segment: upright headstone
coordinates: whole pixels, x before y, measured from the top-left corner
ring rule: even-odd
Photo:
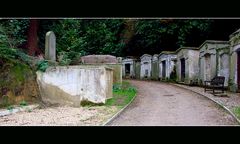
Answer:
[[[45,42],[45,59],[47,60],[56,61],[56,38],[54,32],[50,31],[46,33]]]

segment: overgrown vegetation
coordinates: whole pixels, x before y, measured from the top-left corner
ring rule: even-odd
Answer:
[[[107,100],[106,104],[104,105],[111,106],[120,106],[122,107],[129,103],[136,95],[137,91],[135,87],[131,86],[129,82],[123,81],[122,84],[117,84],[117,83],[113,85],[113,98]]]
[[[239,107],[235,107],[233,110],[234,114],[236,115],[239,120],[240,118],[240,105]]]
[[[44,72],[45,72],[49,65],[48,66],[48,61],[44,60],[39,60],[41,61],[38,61],[36,65],[37,65],[37,70]]]
[[[60,65],[69,65],[77,63],[80,56],[91,54],[109,54],[117,56],[124,56],[131,55],[140,56],[145,53],[153,54],[161,52],[163,50],[174,50],[182,46],[199,46],[205,39],[216,39],[223,40],[224,38],[228,38],[229,34],[238,28],[239,20],[231,20],[231,22],[226,23],[222,20],[198,19],[154,19],[148,20],[140,19],[56,19],[52,20],[48,19],[40,19],[38,25],[38,46],[40,51],[44,53],[45,41],[45,36],[47,31],[52,31],[56,34],[57,46],[57,54]],[[28,33],[31,21],[28,19],[0,19],[0,47],[21,49],[25,52],[29,51],[26,45],[28,41]],[[229,29],[228,32],[222,32],[223,27],[225,29]]]

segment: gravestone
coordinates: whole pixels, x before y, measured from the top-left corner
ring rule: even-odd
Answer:
[[[56,61],[56,38],[54,32],[50,31],[46,33],[45,42],[45,59],[47,60]]]

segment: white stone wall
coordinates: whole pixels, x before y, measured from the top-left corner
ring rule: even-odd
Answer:
[[[63,105],[80,106],[80,101],[85,100],[96,103],[105,103],[107,99],[112,97],[113,72],[112,69],[107,68],[102,66],[67,66],[69,67],[63,66],[59,67],[52,67],[48,68],[46,72],[37,72],[37,81],[39,85],[40,89],[41,96],[43,101],[46,102],[55,104],[55,103]]]

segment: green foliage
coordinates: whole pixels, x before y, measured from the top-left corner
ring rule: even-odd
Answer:
[[[21,101],[19,105],[22,106],[27,106],[27,102],[23,100],[24,101]]]
[[[59,65],[63,65],[62,66],[73,64],[74,66],[74,64],[78,64],[80,63],[80,59],[82,55],[80,55],[82,54],[74,51],[67,52],[63,51],[61,52],[60,52],[58,57]]]
[[[91,54],[109,54],[117,56],[132,55],[140,55],[144,53],[158,53],[164,49],[169,48],[169,50],[174,50],[182,45],[193,46],[199,45],[199,43],[203,38],[205,40],[210,31],[212,20],[204,19],[154,19],[150,20],[108,19],[62,19],[46,20],[42,20],[40,20],[38,33],[39,39],[39,45],[43,52],[44,51],[45,39],[45,35],[47,31],[53,31],[56,35],[56,43],[58,60],[60,65],[69,65],[78,64],[80,56]],[[27,38],[27,31],[29,24],[29,19],[0,19],[0,46],[1,48],[0,55],[6,57],[14,59],[18,57],[29,64],[31,60],[23,53],[25,52],[16,51],[16,48],[25,45]]]
[[[6,47],[0,47],[0,58],[12,59],[13,60],[18,60],[29,65],[30,67],[32,64],[32,57],[31,57],[23,52],[22,50],[14,48]]]
[[[12,19],[7,19],[9,20],[3,19],[5,20],[0,20],[0,47],[6,47],[15,48],[17,47],[26,41],[27,37],[26,33],[29,25],[29,20],[24,19],[20,20]]]
[[[49,62],[45,60],[41,60],[37,62],[37,70],[44,72],[45,72],[48,67],[49,67],[48,63]]]
[[[113,92],[114,92],[118,91],[122,89],[122,85],[120,84],[116,84],[118,83],[114,84],[113,85]]]
[[[132,41],[131,46],[132,47],[141,48],[142,52],[144,53],[148,52],[153,53],[157,53],[163,49],[161,48],[169,48],[173,47],[173,50],[182,46],[185,46],[187,43],[187,46],[194,46],[199,45],[202,39],[206,39],[207,35],[209,34],[209,30],[212,22],[211,20],[191,19],[165,19],[167,20],[161,19],[157,19],[155,20],[140,20],[136,21],[135,28],[136,33],[134,41]],[[132,51],[136,49],[131,49]]]
[[[122,107],[126,105],[135,97],[137,92],[136,88],[130,85],[130,83],[124,81],[122,84],[117,84],[117,83],[113,85],[113,98],[107,100],[107,101],[105,105],[111,106],[115,105],[116,106],[120,106]]]
[[[66,65],[75,63],[80,56],[90,54],[105,54],[120,55],[122,50],[124,47],[124,43],[121,38],[120,34],[123,28],[124,22],[123,20],[90,20],[84,19],[86,20],[72,19],[65,19],[63,20],[59,20],[49,27],[47,28],[55,33],[57,40],[57,54],[60,59],[59,61],[62,65]]]
[[[239,120],[240,118],[240,107],[238,106],[239,107],[235,107],[233,110],[234,114],[238,117]]]
[[[7,108],[7,110],[11,111],[9,112],[13,111],[13,108],[15,108],[11,105],[10,104]]]

